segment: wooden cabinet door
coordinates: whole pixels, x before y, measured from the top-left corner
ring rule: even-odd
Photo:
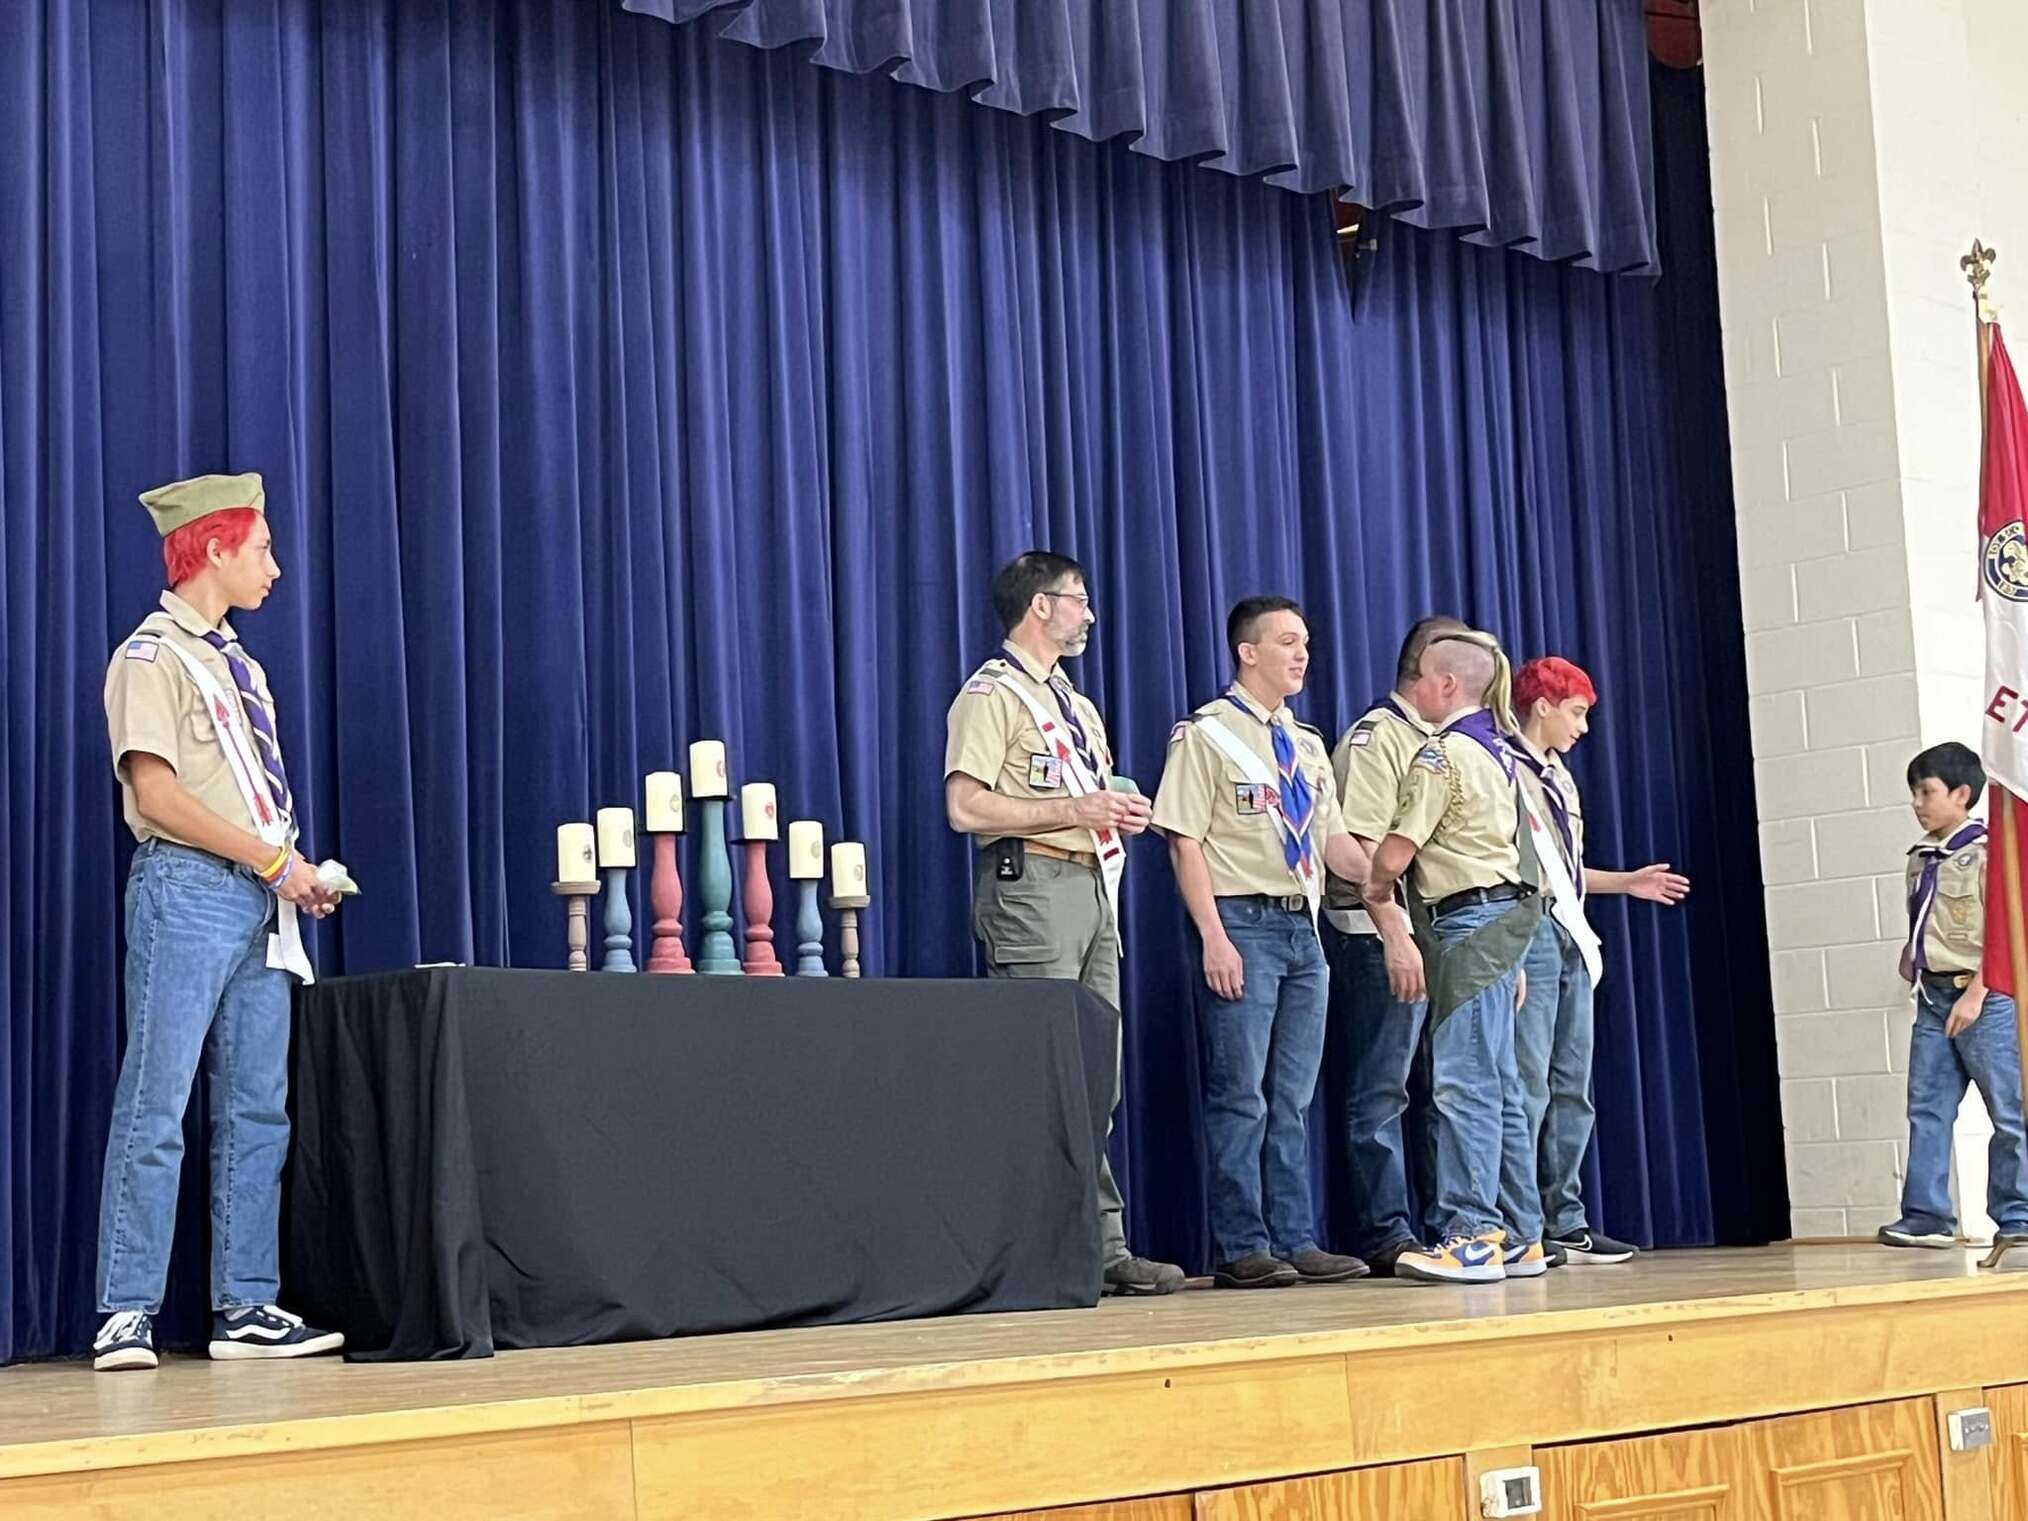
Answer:
[[[1994,1521],[2028,1521],[2028,1384],[1988,1389],[1985,1400],[1993,1415],[1994,1441],[1990,1450]]]
[[[1719,1428],[1536,1449],[1544,1490],[1544,1521],[1756,1521],[1757,1484],[1745,1467],[1744,1448],[1738,1428]]]
[[[1451,1458],[1367,1468],[1202,1492],[1195,1496],[1195,1521],[1460,1521],[1477,1510],[1466,1510],[1463,1459]]]
[[[1740,1429],[1749,1466],[1760,1471],[1763,1507],[1753,1521],[1944,1521],[1941,1467],[1934,1400],[1920,1398],[1754,1422]]]

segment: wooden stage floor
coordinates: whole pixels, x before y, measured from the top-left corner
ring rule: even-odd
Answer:
[[[1190,1290],[1163,1300],[1110,1300],[1094,1311],[972,1317],[510,1353],[486,1361],[370,1366],[323,1360],[265,1365],[170,1357],[158,1372],[96,1375],[77,1362],[0,1369],[0,1516],[69,1514],[80,1503],[117,1515],[128,1484],[158,1518],[302,1491],[446,1519],[466,1507],[492,1515],[961,1516],[1755,1416],[2028,1378],[2028,1255],[2007,1272],[1976,1274],[1972,1252],[1898,1251],[1868,1246],[1787,1246],[1755,1250],[1658,1252],[1623,1268],[1565,1268],[1538,1279],[1470,1290],[1386,1282],[1249,1293]],[[163,1511],[161,1494],[193,1485],[193,1509]]]

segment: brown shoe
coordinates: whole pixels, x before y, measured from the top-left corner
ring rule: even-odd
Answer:
[[[1182,1287],[1186,1277],[1178,1266],[1133,1256],[1129,1256],[1105,1268],[1102,1293],[1113,1295],[1166,1295]]]
[[[1300,1274],[1294,1266],[1266,1252],[1255,1252],[1234,1261],[1220,1265],[1215,1271],[1214,1280],[1218,1287],[1240,1289],[1285,1287],[1299,1282]]]
[[[1298,1273],[1302,1281],[1313,1283],[1334,1283],[1351,1281],[1368,1276],[1369,1266],[1356,1256],[1334,1254],[1312,1247],[1292,1254],[1288,1260]]]

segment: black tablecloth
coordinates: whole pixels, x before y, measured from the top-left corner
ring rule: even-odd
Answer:
[[[434,968],[323,982],[298,994],[291,1056],[294,1141],[287,1177],[284,1294],[315,1323],[342,1328],[355,1355],[392,1359],[483,1356],[498,1348],[565,1345],[738,1329],[1095,1304],[1100,1287],[1094,1161],[1104,1139],[1117,1013],[1072,982],[707,978]]]

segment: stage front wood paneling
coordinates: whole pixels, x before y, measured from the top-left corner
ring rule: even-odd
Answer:
[[[488,1362],[389,1366],[220,1364],[174,1357],[157,1373],[98,1376],[75,1364],[0,1371],[0,1517],[299,1516],[813,1518],[864,1521],[1053,1515],[1063,1521],[1453,1521],[1476,1513],[1476,1474],[1517,1460],[1541,1465],[1549,1515],[1577,1521],[2028,1521],[2028,1297],[2028,1272],[1975,1275],[1965,1254],[1799,1247],[1657,1254],[1625,1269],[1574,1269],[1479,1291],[1381,1283],[1251,1294],[1200,1292],[1071,1312],[790,1331],[506,1355]],[[1946,1409],[1990,1399],[1997,1440],[1987,1453],[1951,1455],[1940,1434]]]

